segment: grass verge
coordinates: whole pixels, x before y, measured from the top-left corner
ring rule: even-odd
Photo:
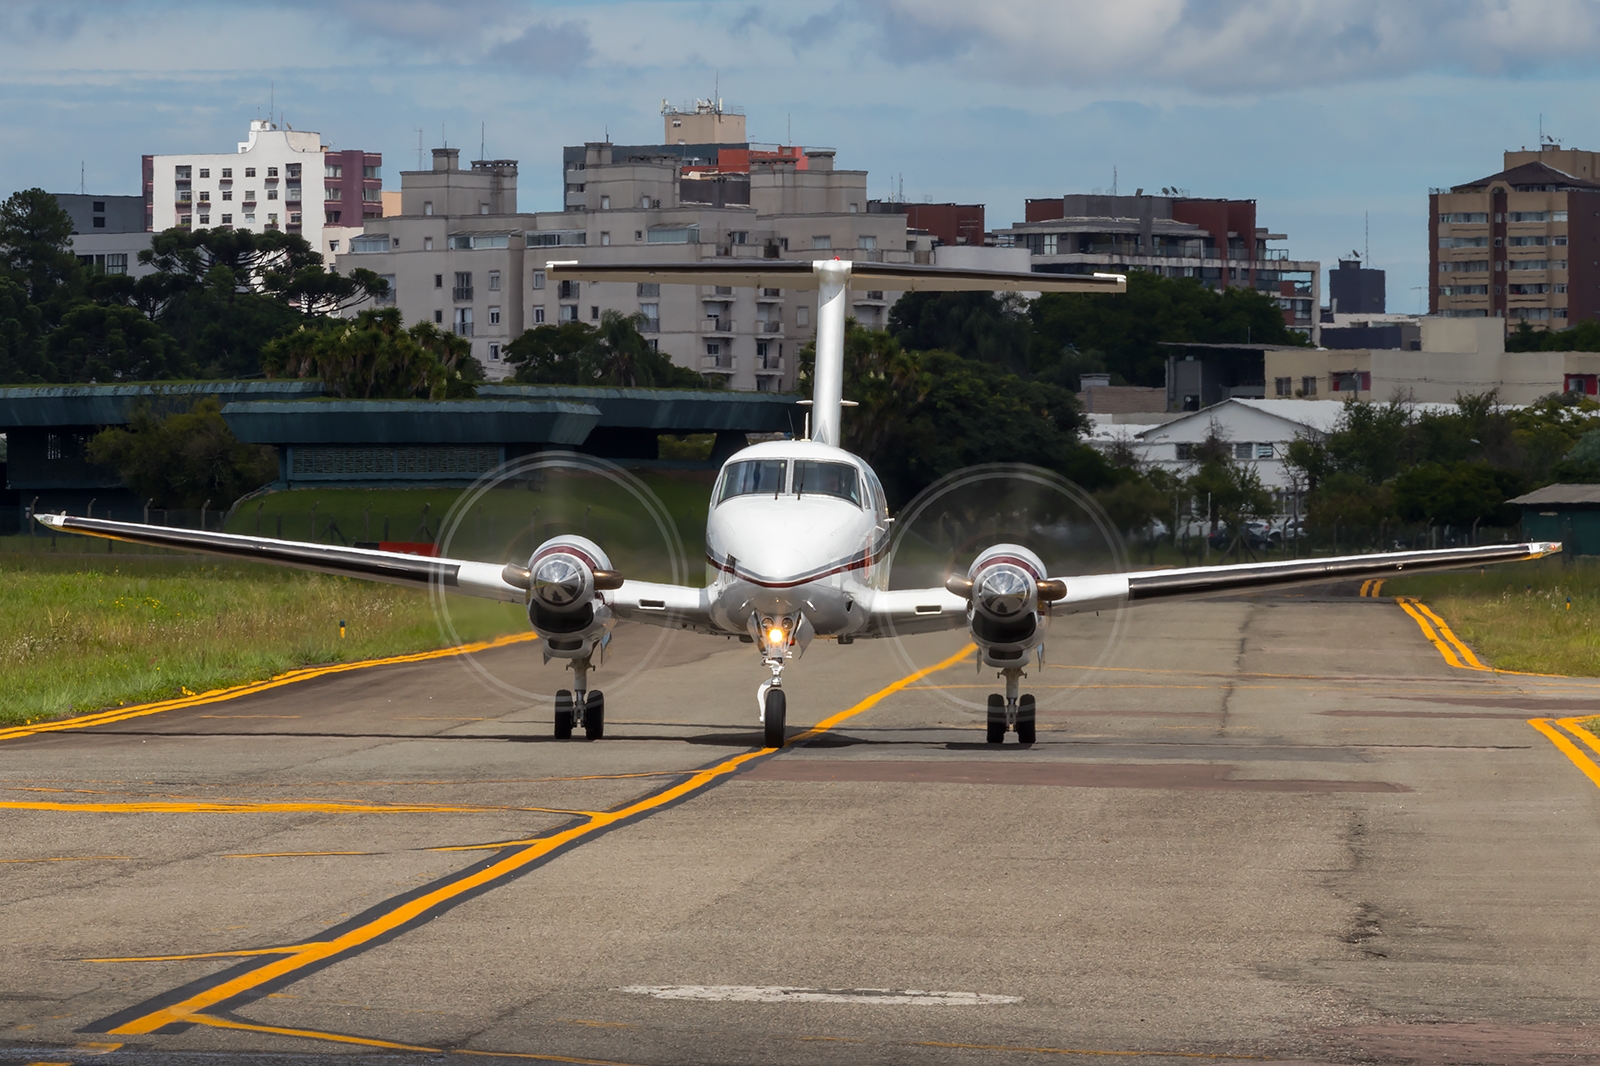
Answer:
[[[278,568],[185,559],[16,554],[0,557],[0,725],[98,710],[260,680],[297,667],[418,652],[446,645],[425,592]],[[449,614],[461,640],[469,642],[526,630],[526,620],[519,606],[452,596]]]
[[[1568,566],[1559,558],[1483,570],[1415,576],[1385,581],[1381,593],[1419,598],[1445,618],[1457,635],[1466,641],[1485,663],[1500,669],[1579,676],[1600,676],[1600,564],[1586,560]]]

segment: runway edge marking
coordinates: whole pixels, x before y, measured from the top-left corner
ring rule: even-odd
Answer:
[[[108,709],[90,714],[0,729],[0,742],[43,733],[89,728],[169,711],[222,702],[323,676],[387,665],[421,662],[473,653],[538,639],[535,633],[523,633],[495,639],[417,653],[291,670],[264,680],[156,702]]]
[[[590,814],[585,820],[491,856],[437,880],[379,904],[340,928],[327,931],[328,938],[264,949],[265,962],[248,962],[196,981],[91,1024],[80,1032],[143,1036],[171,1025],[195,1024],[195,1015],[289,984],[345,957],[381,943],[559,855],[587,839],[672,806],[726,779],[752,762],[776,755],[780,749],[764,748],[743,753],[695,772],[689,778],[652,793],[614,810]],[[925,677],[964,661],[975,648],[970,644],[938,663],[909,674],[787,741],[792,745],[819,736]]]

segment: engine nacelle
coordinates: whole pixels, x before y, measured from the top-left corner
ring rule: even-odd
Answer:
[[[580,536],[559,536],[542,543],[524,567],[507,566],[505,580],[527,590],[529,622],[545,644],[545,657],[578,658],[592,655],[603,642],[613,620],[611,609],[599,593],[620,587],[623,581],[600,546]]]
[[[1043,561],[1033,552],[1019,545],[1001,544],[987,549],[975,559],[964,579],[952,577],[946,587],[969,600],[968,616],[969,630],[985,664],[1001,668],[1025,665],[1029,652],[1040,645],[1044,636],[1040,604],[1064,595],[1064,585],[1048,579]]]

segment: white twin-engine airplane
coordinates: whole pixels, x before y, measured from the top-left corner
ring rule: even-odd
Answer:
[[[615,570],[601,546],[582,536],[551,537],[524,564],[485,563],[57,515],[37,517],[54,529],[120,540],[523,603],[546,656],[570,660],[574,688],[556,693],[555,735],[568,738],[580,726],[591,740],[604,734],[604,696],[586,685],[596,655],[617,618],[753,641],[770,676],[759,685],[757,699],[767,747],[782,747],[786,735],[785,666],[818,637],[846,644],[862,638],[967,628],[984,665],[996,671],[1006,690],[988,699],[987,741],[1000,744],[1009,730],[1024,744],[1035,740],[1035,699],[1018,691],[1031,658],[1041,658],[1048,617],[1166,599],[1529,559],[1560,551],[1560,543],[1528,543],[1095,575],[1049,574],[1039,556],[1022,545],[998,543],[980,552],[964,574],[951,574],[942,588],[889,590],[889,518],[883,489],[869,465],[839,446],[847,289],[1090,292],[1120,293],[1126,289],[1122,275],[1063,276],[833,261],[713,261],[651,266],[548,263],[548,276],[593,281],[731,285],[818,290],[815,380],[809,439],[754,444],[724,463],[713,491],[705,542],[714,580],[703,588],[631,580]]]

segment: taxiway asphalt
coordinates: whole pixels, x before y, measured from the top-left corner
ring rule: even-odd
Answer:
[[[341,1061],[695,1063],[1004,1063],[1113,1058],[1151,1063],[1237,1057],[1310,1062],[1600,1062],[1594,1002],[1600,939],[1592,902],[1600,843],[1600,790],[1581,765],[1600,757],[1563,719],[1600,713],[1600,681],[1503,674],[1451,665],[1412,612],[1347,588],[1129,610],[1056,627],[1049,664],[1029,681],[1041,704],[1037,745],[988,747],[974,704],[989,692],[959,634],[839,647],[818,641],[786,676],[793,747],[761,752],[753,690],[763,674],[748,645],[619,628],[614,662],[594,680],[608,695],[607,739],[554,741],[549,707],[526,696],[561,684],[531,641],[449,657],[328,674],[266,690],[78,728],[0,737],[0,1062]]]

